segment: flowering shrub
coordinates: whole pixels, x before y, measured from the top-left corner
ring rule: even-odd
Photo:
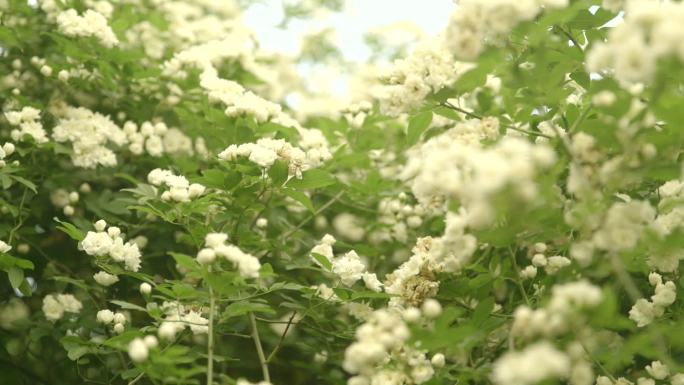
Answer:
[[[386,46],[348,76],[352,91],[349,102],[337,102],[297,75],[297,60],[331,66],[340,59],[327,31],[307,38],[298,59],[262,51],[252,32],[240,23],[238,4],[228,0],[39,0],[0,0],[0,271],[0,384],[333,384],[366,385],[461,384],[684,385],[684,317],[678,264],[684,256],[684,178],[681,165],[684,145],[684,5],[679,2],[641,0],[459,0],[446,30],[437,37],[419,37],[413,45]],[[288,6],[288,17],[302,16],[322,6],[339,10],[340,1],[309,1]],[[383,45],[380,29],[372,40]],[[395,59],[382,69],[382,57]]]

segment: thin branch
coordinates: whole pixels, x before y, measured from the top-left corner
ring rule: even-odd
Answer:
[[[258,357],[260,362],[264,381],[270,383],[270,375],[267,362],[265,356],[261,343],[254,314],[250,311],[249,316],[252,332],[252,336],[257,352]]]
[[[573,123],[568,130],[569,134],[573,132],[586,118],[591,110],[591,106],[588,106],[587,108],[583,110],[581,114]]]
[[[312,219],[314,218],[333,204],[344,195],[345,191],[340,191],[332,198],[322,206],[309,216],[302,221],[296,226],[287,232],[282,234],[280,239],[285,239],[301,228]]]
[[[18,220],[15,226],[10,230],[8,238],[8,243],[11,244],[15,233],[23,224],[24,219],[23,218],[22,212],[25,201],[27,195],[28,189],[24,188],[23,192],[18,211]]]
[[[297,313],[293,312],[288,321],[284,331],[281,336],[276,346],[270,354],[266,360],[266,363],[270,363],[277,353],[282,345],[283,342],[290,328]]]
[[[582,55],[584,54],[584,51],[580,44],[574,38],[571,34],[560,26],[556,24],[556,29],[562,33],[565,36],[572,42],[574,47],[578,47],[577,48]]]
[[[128,385],[133,385],[139,381],[144,375],[144,372],[142,372],[132,380],[129,383],[128,381]]]

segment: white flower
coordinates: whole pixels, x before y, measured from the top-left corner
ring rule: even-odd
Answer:
[[[12,248],[12,247],[8,245],[8,244],[3,241],[0,240],[0,252],[4,253],[8,253]]]
[[[198,197],[205,193],[206,187],[200,184],[194,183],[189,186],[188,191],[189,198],[193,199]]]
[[[267,168],[271,167],[278,157],[277,153],[271,149],[259,146],[255,146],[250,155],[249,156],[249,160],[253,162],[262,167]]]
[[[357,253],[353,250],[340,257],[336,258],[332,261],[332,272],[337,275],[345,286],[351,286],[362,277],[366,269],[365,265],[361,261]]]
[[[110,286],[119,281],[119,278],[115,275],[110,274],[104,271],[100,271],[93,276],[94,280],[99,284],[103,286]]]
[[[258,218],[255,224],[256,224],[257,227],[262,229],[267,227],[268,223],[268,220],[265,218]]]
[[[160,326],[158,332],[160,338],[166,340],[170,340],[174,339],[177,333],[178,332],[184,329],[184,325],[179,322],[163,322]]]
[[[105,309],[98,311],[97,316],[97,321],[104,324],[111,324],[114,319],[114,314],[111,310]]]
[[[200,250],[197,255],[197,260],[200,264],[205,265],[206,265],[210,264],[214,262],[216,257],[216,254],[214,250],[210,248],[205,248],[201,250]]]
[[[542,341],[529,346],[521,351],[510,351],[501,356],[494,364],[491,377],[494,383],[502,385],[532,385],[546,379],[559,378],[564,378],[569,374],[570,368],[570,360],[565,354],[559,351],[548,342]]]
[[[108,254],[114,245],[114,242],[108,234],[104,232],[95,232],[89,231],[81,242],[81,245],[86,253],[93,256],[104,256]]]
[[[224,245],[228,238],[227,234],[221,233],[208,233],[205,237],[205,243],[207,247],[215,249],[216,248],[220,246]]]
[[[29,307],[20,299],[15,297],[11,299],[6,303],[0,307],[0,328],[8,330],[13,330],[17,328],[16,321],[26,319],[30,316]]]
[[[668,367],[659,361],[654,361],[649,365],[645,367],[646,371],[655,379],[659,380],[663,380],[669,376],[670,372]]]
[[[118,312],[114,314],[114,318],[113,319],[114,323],[116,323],[125,324],[127,320],[124,314],[122,313]]]
[[[152,335],[146,335],[143,340],[146,346],[150,349],[156,348],[158,345],[158,341],[156,337]]]
[[[441,314],[442,310],[441,304],[435,299],[430,298],[425,300],[421,307],[422,312],[425,317],[430,318],[437,318]]]
[[[131,359],[135,362],[142,362],[148,359],[149,353],[148,347],[145,343],[142,338],[135,338],[129,343],[128,348],[128,353]]]
[[[671,377],[670,382],[671,385],[684,385],[684,374],[680,373],[677,373]]]
[[[146,282],[144,282],[140,284],[139,289],[140,293],[144,295],[148,295],[150,294],[152,290],[152,286],[148,283]]]
[[[42,309],[47,319],[52,321],[57,320],[62,318],[65,312],[74,313],[79,313],[82,308],[82,304],[72,294],[50,294],[44,297]]]
[[[362,276],[365,285],[368,289],[373,291],[378,292],[382,291],[382,284],[378,279],[375,273],[363,273]]]
[[[94,225],[94,227],[97,232],[101,232],[104,231],[107,226],[107,224],[104,220],[100,219],[101,220],[96,221]]]
[[[190,311],[183,317],[183,321],[187,323],[191,330],[195,334],[202,334],[208,332],[208,319],[202,317],[200,313],[194,311]]]
[[[123,323],[116,323],[113,328],[113,331],[118,334],[120,334],[124,332],[125,331],[125,327]]]
[[[638,300],[629,311],[629,318],[636,322],[638,327],[642,327],[647,325],[651,323],[657,315],[658,311],[651,302],[643,298]]]
[[[149,183],[156,186],[160,186],[166,180],[167,176],[171,175],[171,172],[167,170],[163,170],[158,168],[154,169],[148,173],[147,179]]]
[[[431,359],[431,364],[436,367],[440,368],[444,366],[445,364],[445,356],[441,353],[436,353]]]

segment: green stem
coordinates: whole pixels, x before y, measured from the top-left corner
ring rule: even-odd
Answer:
[[[261,367],[264,380],[270,384],[270,375],[266,359],[261,343],[254,314],[250,311],[249,316],[252,331],[252,335]]]
[[[214,321],[215,303],[212,286],[208,284],[209,294],[209,302],[210,306],[209,313],[208,334],[207,355],[207,385],[213,385],[213,361],[214,339],[213,331]]]

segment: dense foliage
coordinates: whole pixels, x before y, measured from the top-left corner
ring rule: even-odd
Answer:
[[[684,188],[681,160],[684,143],[684,4],[652,0],[460,0],[443,35],[392,44],[392,27],[367,36],[376,53],[363,65],[344,62],[327,28],[305,38],[299,58],[265,52],[240,20],[241,3],[207,0],[0,0],[0,269],[7,274],[0,279],[0,384],[347,384],[351,385],[472,384],[522,385],[564,383],[575,385],[684,384],[684,319],[678,263],[684,256]],[[347,102],[325,94],[316,80],[299,77],[297,63],[345,71],[352,93]],[[324,9],[340,10],[342,1],[305,1],[288,4],[285,24]]]

